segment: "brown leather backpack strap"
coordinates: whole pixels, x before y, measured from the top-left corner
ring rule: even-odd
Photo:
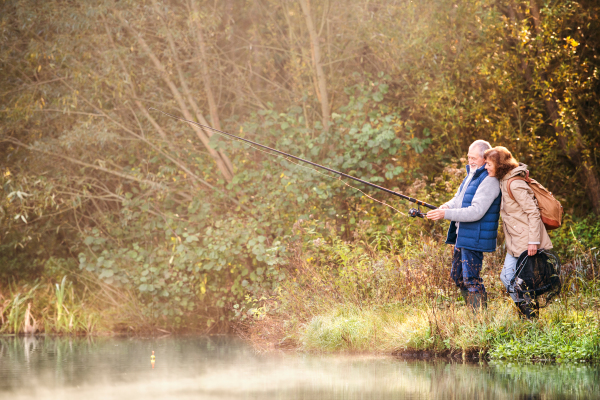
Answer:
[[[515,180],[521,180],[526,182],[529,183],[527,179],[526,179],[522,177],[518,176],[516,177],[510,178],[507,183],[507,190],[510,197],[514,202],[515,200],[515,199],[510,188],[510,184]]]

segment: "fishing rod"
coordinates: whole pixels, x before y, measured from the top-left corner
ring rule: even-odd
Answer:
[[[193,124],[200,127],[207,129],[253,145],[258,146],[267,150],[280,154],[325,170],[343,177],[351,179],[383,191],[414,203],[418,206],[423,206],[432,209],[437,209],[437,207],[427,203],[392,190],[383,187],[361,179],[344,173],[310,161],[275,149],[258,143],[229,133],[218,129],[176,116],[166,112],[150,107],[149,110],[157,111],[174,119]],[[425,214],[419,210],[421,208],[411,208],[407,214],[411,217],[417,217],[424,218]]]

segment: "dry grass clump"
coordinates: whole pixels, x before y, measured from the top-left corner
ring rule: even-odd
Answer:
[[[302,247],[297,247],[288,267],[289,279],[281,283],[280,292],[276,299],[281,309],[286,309],[286,314],[295,316],[304,323],[314,316],[341,305],[352,305],[362,309],[387,304],[410,304],[437,299],[455,299],[456,291],[453,284],[449,279],[449,266],[451,262],[451,253],[448,246],[441,245],[435,240],[423,237],[414,237],[415,244],[405,246],[400,250],[391,250],[394,246],[388,237],[382,234],[368,240],[361,230],[355,232],[356,240],[349,242],[332,235],[328,241],[323,240],[310,242],[319,244]],[[408,236],[405,241],[412,240]]]

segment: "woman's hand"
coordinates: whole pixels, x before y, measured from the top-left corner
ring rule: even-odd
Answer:
[[[538,247],[538,245],[536,244],[528,244],[528,256],[533,256],[537,253]]]
[[[433,220],[440,220],[444,218],[445,216],[445,210],[443,209],[435,209],[437,210],[432,210],[427,213],[426,216],[428,219]]]

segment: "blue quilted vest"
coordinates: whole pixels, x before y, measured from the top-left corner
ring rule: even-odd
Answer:
[[[461,222],[458,237],[457,232],[456,222],[452,221],[449,228],[446,243],[455,245],[456,248],[462,248],[474,251],[489,252],[494,252],[496,249],[496,242],[498,230],[501,199],[501,194],[499,194],[485,214],[479,221],[471,222]],[[462,208],[470,206],[473,198],[480,184],[488,175],[487,169],[483,166],[477,169],[473,177],[466,190],[462,203]],[[461,191],[467,178],[461,183]],[[470,166],[466,165],[467,173],[470,171]]]

